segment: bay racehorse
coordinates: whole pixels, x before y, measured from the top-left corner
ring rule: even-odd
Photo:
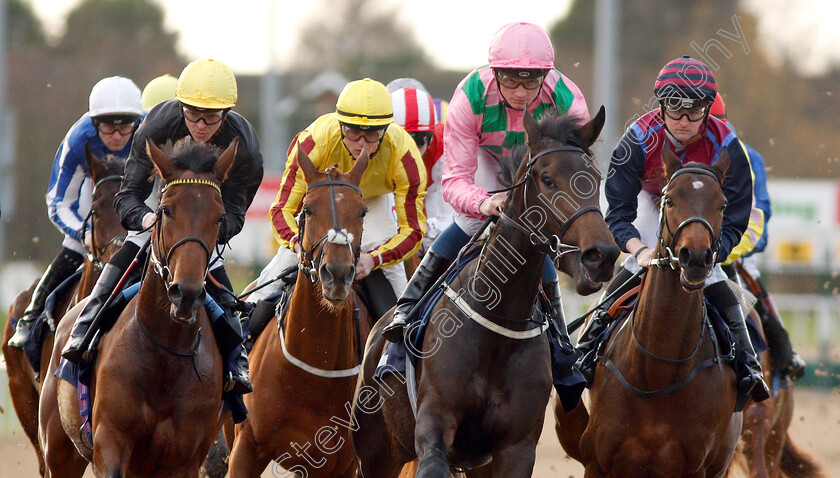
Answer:
[[[740,443],[728,471],[727,477],[776,478],[784,476],[790,478],[819,478],[824,476],[815,460],[795,445],[787,431],[793,417],[794,407],[794,383],[789,377],[774,379],[773,370],[769,352],[762,356],[762,366],[767,384],[774,384],[774,393],[771,400],[750,403],[744,411],[744,420]],[[735,266],[743,286],[756,295],[760,295],[762,290],[758,283],[740,263],[736,261]],[[763,335],[762,322],[756,309],[751,312],[755,323]],[[768,310],[764,313],[778,313],[768,295],[766,299]]]
[[[588,152],[604,124],[604,108],[591,121],[577,128],[577,119],[546,113],[538,124],[527,113],[524,120],[529,156],[514,155],[513,176],[502,216],[483,247],[481,255],[460,272],[431,313],[421,348],[423,357],[417,364],[416,420],[406,390],[406,378],[399,373],[386,374],[380,383],[372,378],[384,347],[381,330],[391,319],[391,312],[382,317],[370,334],[354,403],[353,444],[364,478],[395,478],[404,462],[419,458],[417,477],[448,477],[452,468],[469,469],[467,477],[531,477],[538,441],[552,384],[548,339],[542,321],[531,319],[546,254],[562,257],[562,252],[575,251],[580,266],[560,259],[559,265],[577,281],[578,289],[609,280],[619,252],[598,208],[599,175]]]
[[[195,477],[220,427],[222,384],[222,363],[204,304],[206,299],[205,284],[211,252],[216,244],[225,211],[220,190],[235,160],[237,141],[221,154],[214,147],[195,143],[190,138],[179,141],[167,154],[148,141],[146,150],[165,185],[161,192],[156,224],[152,232],[150,259],[139,291],[120,314],[112,328],[99,342],[97,359],[91,372],[90,399],[92,406],[92,448],[81,429],[77,388],[53,376],[73,322],[81,310],[81,303],[69,311],[57,330],[56,343],[40,401],[40,441],[45,454],[47,476],[80,477],[89,460],[98,476]]]
[[[712,167],[689,162],[684,168],[670,148],[663,148],[663,161],[669,181],[661,198],[660,241],[655,252],[657,267],[650,267],[634,310],[603,347],[590,392],[591,404],[588,413],[582,402],[567,415],[555,406],[560,442],[569,455],[583,463],[586,477],[722,477],[732,457],[741,431],[742,413],[734,413],[737,397],[735,373],[720,351],[704,318],[703,285],[712,267],[726,201],[721,184],[729,164],[729,156],[724,150]]]
[[[230,477],[258,477],[271,461],[298,476],[339,478],[356,476],[357,469],[349,442],[350,409],[364,341],[370,329],[371,319],[360,316],[352,288],[360,247],[365,206],[359,185],[369,162],[367,152],[363,152],[350,171],[343,175],[336,165],[324,172],[319,172],[302,148],[298,148],[297,161],[308,186],[302,205],[299,226],[303,255],[299,274],[282,327],[267,327],[257,339],[249,357],[253,392],[244,398],[250,412],[248,418],[236,428],[230,463]]]
[[[91,234],[91,249],[86,256],[79,282],[56,300],[51,316],[55,323],[59,321],[66,310],[86,297],[90,292],[103,267],[121,244],[126,234],[114,209],[113,200],[118,189],[125,163],[124,159],[109,155],[100,159],[85,145],[85,164],[93,186],[90,212],[85,220],[86,234]],[[43,332],[41,336],[41,365],[39,370],[33,370],[22,349],[8,346],[7,342],[14,332],[11,321],[7,321],[2,345],[9,381],[10,397],[25,434],[35,448],[40,474],[44,474],[44,463],[38,439],[38,403],[41,384],[38,378],[44,375],[49,364],[53,343],[52,331]],[[9,310],[9,317],[21,317],[27,307],[36,284],[17,294]]]

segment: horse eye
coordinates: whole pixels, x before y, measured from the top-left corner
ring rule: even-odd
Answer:
[[[169,218],[173,217],[172,216],[170,209],[166,206],[161,206],[161,210],[162,214]]]
[[[664,196],[663,199],[664,204],[668,207],[672,207],[673,205],[673,200],[668,196]]]
[[[312,213],[311,209],[307,206],[305,208],[304,206],[303,212],[305,216],[311,216],[312,214]]]
[[[728,205],[728,204],[725,203],[721,206],[720,211],[723,212],[724,212]]]
[[[364,218],[367,212],[367,208],[364,208],[361,213],[360,217]]]
[[[543,177],[541,180],[543,184],[547,187],[554,187],[554,183],[553,182],[550,178],[546,177]]]

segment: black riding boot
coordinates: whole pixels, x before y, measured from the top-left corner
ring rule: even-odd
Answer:
[[[596,363],[597,347],[595,347],[597,340],[607,328],[614,318],[608,315],[609,308],[625,293],[640,284],[642,276],[633,277],[633,273],[622,268],[610,284],[605,293],[605,297],[610,297],[607,301],[600,305],[579,335],[577,349],[583,354],[576,365],[589,384],[593,382]]]
[[[747,375],[739,379],[738,387],[741,394],[751,396],[755,402],[760,402],[770,397],[769,389],[767,385],[764,381],[761,367],[751,342],[745,322],[745,318],[739,303],[722,309],[721,312],[730,330],[738,339],[746,358],[745,363],[747,370]]]
[[[90,328],[93,320],[97,316],[111,294],[117,286],[125,271],[113,263],[109,263],[104,266],[101,274],[88,298],[83,310],[74,323],[69,340],[62,350],[61,355],[70,362],[78,363],[82,358],[86,350],[82,350],[86,336],[96,332]]]
[[[31,327],[44,310],[46,300],[50,293],[76,271],[85,258],[80,254],[67,248],[63,248],[48,267],[36,287],[32,295],[31,300],[24,313],[18,322],[15,333],[8,341],[9,346],[23,349],[29,338]]]
[[[568,332],[563,309],[560,285],[558,280],[547,284],[543,284],[543,289],[551,307],[552,315],[552,326],[558,334],[561,341],[564,351],[573,352],[574,347],[571,344],[571,340]]]
[[[768,347],[772,365],[775,374],[797,380],[803,377],[805,373],[805,363],[793,349],[788,335],[772,301],[764,287],[759,282],[761,290],[759,300],[756,305],[768,343]]]
[[[429,288],[448,267],[452,262],[437,254],[434,250],[429,249],[409,281],[402,295],[397,301],[397,306],[391,322],[383,330],[382,334],[385,339],[395,343],[402,340],[405,328],[408,324],[407,316],[416,304],[425,294]]]

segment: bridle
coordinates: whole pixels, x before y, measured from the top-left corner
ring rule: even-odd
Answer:
[[[665,206],[670,200],[668,189],[675,178],[683,174],[701,174],[714,178],[717,184],[721,185],[720,179],[712,171],[697,167],[685,167],[675,172],[663,189],[663,194],[660,200],[659,225],[657,234],[659,243],[667,256],[651,260],[651,264],[663,268],[667,266],[674,270],[679,269],[679,260],[674,253],[673,248],[679,234],[684,228],[693,223],[700,223],[709,232],[713,255],[712,263],[716,262],[720,244],[720,234],[715,232],[708,220],[699,216],[692,216],[682,222],[672,234],[666,216]],[[667,232],[671,244],[666,244],[663,230]]]
[[[165,254],[160,253],[161,250],[166,250],[161,234],[162,218],[163,207],[159,206],[156,212],[156,220],[154,228],[156,236],[151,250],[150,259],[156,273],[160,276],[164,283],[165,288],[169,289],[171,282],[170,280],[172,275],[169,266],[172,255],[177,248],[189,242],[195,242],[202,246],[202,248],[206,254],[206,264],[204,274],[205,281],[209,271],[211,252],[209,248],[201,238],[193,236],[188,236],[181,239],[171,246]],[[205,179],[191,178],[193,179],[179,179],[168,182],[161,190],[160,194],[161,200],[168,189],[173,186],[185,184],[197,184],[209,186],[216,190],[221,198],[221,190],[219,185],[215,182]],[[222,221],[219,227],[225,222]],[[162,260],[158,259],[160,256]]]
[[[347,246],[354,258],[353,265],[357,263],[361,253],[361,246],[353,247],[354,236],[346,229],[339,226],[334,186],[344,186],[352,189],[362,196],[362,192],[359,186],[346,181],[328,179],[310,184],[307,188],[307,193],[318,187],[329,187],[330,192],[331,208],[333,227],[307,250],[301,245],[301,249],[304,257],[298,266],[299,270],[307,274],[314,284],[318,279],[318,270],[324,255],[331,245],[335,244]],[[299,236],[303,241],[305,229],[305,220],[306,212],[300,215],[298,224]]]
[[[500,211],[500,218],[528,237],[531,243],[543,248],[548,248],[547,253],[553,254],[555,263],[565,254],[580,251],[579,246],[563,243],[562,238],[574,222],[584,214],[591,212],[595,212],[603,216],[599,206],[595,205],[580,208],[564,221],[560,221],[550,211],[547,215],[558,229],[557,233],[547,237],[523,225],[517,220]],[[559,152],[575,152],[587,155],[587,150],[575,145],[564,144],[543,150],[531,157],[529,150],[529,159],[526,165],[526,171],[522,179],[509,187],[489,192],[491,194],[513,190],[521,186],[525,185],[524,198],[525,206],[523,211],[529,211],[527,186],[532,183],[534,187],[539,188],[532,173],[532,169],[537,160],[550,153]]]
[[[91,247],[88,251],[87,255],[88,259],[96,270],[101,270],[104,265],[103,257],[108,249],[112,244],[121,245],[127,236],[123,235],[117,236],[111,239],[102,248],[96,246],[95,239],[95,225],[96,221],[94,219],[97,213],[92,203],[89,211],[83,222],[82,233],[82,243],[85,244],[85,238],[88,233],[92,236]],[[98,180],[94,185],[92,192],[91,197],[95,197],[97,190],[105,183],[110,182],[121,181],[123,176],[117,175],[111,175]]]

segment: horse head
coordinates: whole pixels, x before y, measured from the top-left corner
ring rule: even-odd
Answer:
[[[660,241],[657,251],[671,267],[679,266],[681,286],[687,290],[695,290],[702,287],[716,261],[720,232],[727,201],[722,189],[722,183],[730,161],[729,153],[723,148],[717,161],[711,166],[695,163],[681,164],[679,159],[667,146],[662,148],[662,158],[666,175],[670,178],[663,191],[663,195],[660,201]]]
[[[124,241],[127,233],[122,225],[114,207],[114,199],[119,189],[126,159],[108,155],[101,159],[94,154],[86,143],[84,149],[86,168],[93,184],[91,208],[87,219],[84,234],[92,234],[90,257],[93,263],[101,265],[108,262],[113,254],[117,251]]]
[[[336,164],[324,172],[319,171],[299,144],[297,161],[308,186],[302,205],[299,228],[300,232],[300,242],[304,257],[304,270],[309,271],[309,277],[314,283],[316,278],[320,280],[323,297],[329,305],[336,306],[343,303],[349,297],[355,274],[355,266],[360,254],[360,243],[363,221],[366,210],[359,185],[369,162],[369,154],[365,146],[351,170],[343,175]]]
[[[603,106],[591,121],[578,127],[577,119],[548,112],[537,122],[526,111],[524,119],[526,139],[531,154],[519,164],[514,183],[525,185],[522,194],[510,194],[505,211],[517,211],[518,219],[532,231],[532,243],[541,243],[553,258],[556,266],[573,278],[579,293],[591,293],[597,291],[601,284],[611,279],[614,264],[620,253],[604,221],[599,206],[600,174],[592,159],[590,148],[597,138],[604,124],[605,112]]]
[[[174,320],[189,323],[195,322],[197,310],[204,305],[206,297],[204,283],[209,267],[211,252],[216,246],[220,229],[224,224],[225,209],[223,204],[220,185],[225,181],[234,163],[238,144],[238,138],[220,155],[214,146],[194,142],[190,137],[178,141],[166,154],[149,139],[146,145],[149,156],[165,184],[161,191],[156,224],[152,240],[152,260],[165,285],[171,305],[170,315]]]

